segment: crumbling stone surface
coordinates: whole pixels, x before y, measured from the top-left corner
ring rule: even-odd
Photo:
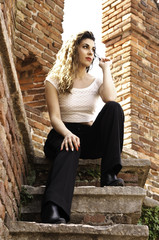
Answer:
[[[122,224],[109,226],[93,226],[85,225],[67,224],[69,225],[64,224],[56,225],[46,224],[42,224],[22,222],[16,222],[11,224],[10,228],[10,232],[13,240],[17,240],[22,239],[28,240],[32,239],[37,240],[49,240],[53,239],[60,240],[95,240],[93,239],[100,240],[123,240],[121,239],[128,240],[144,240],[148,239],[148,230],[147,226],[123,225]]]
[[[143,201],[146,195],[146,191],[139,187],[130,187],[132,186],[124,187],[104,187],[102,188],[98,187],[88,186],[86,187],[76,187],[74,190],[74,194],[71,211],[71,222],[76,223],[83,223],[95,225],[106,225],[116,223],[127,223],[136,224],[141,214],[141,209]],[[33,200],[27,205],[22,207],[21,212],[23,220],[34,221],[40,222],[40,218],[41,201],[45,186],[37,187],[25,186],[28,193],[33,196]]]

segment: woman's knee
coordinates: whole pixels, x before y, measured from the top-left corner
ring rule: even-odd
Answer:
[[[106,103],[104,107],[107,109],[109,109],[111,112],[113,109],[113,112],[116,111],[122,115],[124,118],[124,112],[121,106],[118,102],[114,101],[110,101]]]
[[[106,106],[108,106],[112,108],[121,108],[121,106],[118,102],[114,101],[110,101],[106,103]]]

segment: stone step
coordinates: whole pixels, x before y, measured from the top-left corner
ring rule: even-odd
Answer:
[[[134,187],[130,186],[124,187],[104,187],[102,188],[98,187],[90,186],[88,187],[75,187],[74,194],[71,211],[71,223],[81,224],[102,225],[112,224],[116,223],[129,224],[136,224],[141,214],[141,210],[142,204],[146,195],[146,191],[139,187]],[[37,187],[25,186],[27,193],[28,194],[32,195],[33,199],[25,206],[21,206],[21,220],[27,221],[31,221],[40,222],[40,211],[42,195],[46,186]]]
[[[145,159],[123,159],[122,161],[123,167],[121,171],[118,176],[124,179],[126,185],[129,186],[137,186],[144,187],[145,183],[150,167],[150,161]],[[89,160],[91,159],[80,159],[79,161],[79,165],[76,180],[76,186],[89,186],[91,185],[99,187],[100,185],[100,167],[101,159]],[[49,160],[44,158],[35,158],[35,162],[36,178],[34,185],[34,186],[38,186],[44,184],[45,186],[48,173],[48,168],[49,170],[51,164]]]
[[[67,224],[54,225],[50,224],[40,224],[32,222],[33,223],[27,222],[12,222],[9,227],[10,231],[10,235],[12,240],[31,240],[29,239],[39,240],[94,240],[147,240],[149,233],[147,226],[136,225],[125,225],[121,224],[108,226],[91,226],[87,225]]]

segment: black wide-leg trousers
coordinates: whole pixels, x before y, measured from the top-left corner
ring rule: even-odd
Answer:
[[[60,207],[62,214],[68,222],[70,218],[70,212],[74,188],[75,181],[79,158],[86,159],[92,159],[101,158],[101,186],[103,186],[105,181],[104,177],[106,173],[112,173],[118,174],[122,167],[121,162],[121,157],[120,157],[123,145],[124,118],[124,114],[122,109],[119,103],[112,101],[106,103],[98,115],[92,126],[86,125],[79,123],[65,123],[66,127],[76,135],[80,138],[80,147],[78,151],[75,150],[73,151],[60,150],[62,141],[63,141],[63,136],[57,133],[53,128],[48,135],[44,148],[45,155],[53,162],[51,170],[48,179],[45,192],[43,198],[42,209],[49,200],[53,202]]]

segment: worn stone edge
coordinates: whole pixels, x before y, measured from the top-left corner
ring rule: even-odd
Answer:
[[[51,233],[74,234],[90,234],[97,235],[95,234],[108,235],[114,235],[119,236],[117,235],[124,236],[148,236],[149,232],[148,231],[148,227],[146,226],[137,225],[125,224],[118,224],[106,226],[96,226],[77,224],[62,224],[58,225],[46,224],[40,224],[33,222],[22,222],[18,221],[20,222],[12,222],[10,225],[9,230],[10,228],[10,233],[31,233]]]
[[[150,160],[146,159],[141,159],[131,158],[129,159],[122,159],[122,163],[123,167],[133,167],[131,166],[136,167],[150,167]],[[79,165],[86,165],[90,164],[95,165],[99,165],[101,164],[101,160],[100,158],[98,159],[79,159]],[[50,163],[49,159],[47,159],[44,157],[38,157],[36,158],[35,156],[34,162],[35,164],[39,164],[43,165],[48,164]]]
[[[151,208],[158,206],[159,208],[159,201],[158,201],[146,196],[143,202],[143,205],[147,207],[153,207]]]
[[[104,187],[86,186],[83,186],[79,187],[75,187],[74,191],[74,195],[90,195],[88,196],[97,195],[103,196],[108,195],[115,195],[126,196],[130,195],[141,196],[146,196],[146,190],[140,187],[136,186],[117,187]],[[31,186],[27,185],[23,185],[23,186],[29,194],[36,195],[40,195],[44,193],[45,187],[44,185],[36,187]]]

